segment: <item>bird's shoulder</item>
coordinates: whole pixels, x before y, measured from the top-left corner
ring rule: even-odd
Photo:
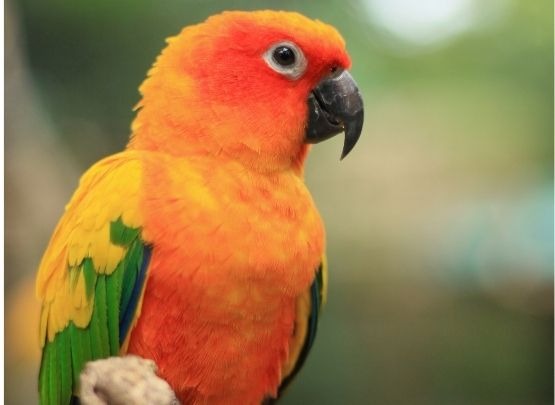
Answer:
[[[50,340],[72,320],[78,325],[88,325],[92,311],[92,306],[82,303],[80,297],[84,294],[77,288],[69,288],[70,279],[68,269],[79,266],[88,256],[94,258],[95,271],[100,274],[110,274],[124,257],[126,250],[120,246],[113,244],[110,237],[112,224],[119,220],[130,229],[142,228],[143,220],[139,204],[142,172],[140,158],[136,153],[124,152],[107,157],[96,163],[83,174],[76,189],[58,223],[40,262],[36,282],[37,295],[42,304],[40,335],[41,343],[47,335]],[[75,305],[66,304],[75,301]]]

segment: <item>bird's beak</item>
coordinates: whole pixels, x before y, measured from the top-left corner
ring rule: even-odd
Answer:
[[[340,133],[345,131],[345,139],[341,159],[345,157],[353,148],[359,139],[362,129],[364,117],[363,102],[356,83],[348,71],[341,71],[324,79],[312,90],[308,100],[308,117],[305,138],[306,143],[317,143],[328,139]]]

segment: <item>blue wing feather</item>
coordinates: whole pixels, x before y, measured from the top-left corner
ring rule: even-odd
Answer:
[[[139,271],[129,300],[125,308],[121,308],[119,328],[120,330],[119,339],[120,341],[120,346],[124,341],[132,324],[144,285],[148,266],[150,261],[152,250],[152,246],[145,245],[143,249],[143,254]]]

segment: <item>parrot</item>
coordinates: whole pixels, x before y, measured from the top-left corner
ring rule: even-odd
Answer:
[[[39,264],[35,289],[40,305],[39,337],[42,353],[39,375],[39,395],[41,404],[78,404],[80,373],[88,361],[132,354],[155,362],[159,376],[169,384],[182,404],[257,404],[274,402],[298,373],[314,342],[320,311],[328,290],[324,224],[304,180],[304,167],[310,146],[344,132],[341,160],[353,149],[362,132],[364,111],[361,93],[349,70],[352,64],[343,38],[334,27],[295,12],[262,10],[254,11],[226,11],[186,27],[168,40],[139,88],[140,95],[125,150],[102,159],[85,172],[56,227]]]

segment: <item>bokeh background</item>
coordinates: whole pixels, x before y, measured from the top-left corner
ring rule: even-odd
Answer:
[[[5,21],[6,189],[6,348],[6,404],[35,404],[38,355],[36,331],[38,307],[34,299],[33,278],[40,256],[80,174],[93,162],[125,147],[138,86],[166,37],[223,9],[277,8],[298,11],[333,24],[343,33],[354,62],[353,74],[359,83],[367,104],[363,139],[348,159],[340,163],[341,137],[314,148],[308,163],[306,178],[328,227],[330,294],[315,346],[305,368],[284,399],[283,404],[552,404],[553,378],[553,3],[549,0],[371,0],[295,1],[119,0],[73,1],[7,0]]]

